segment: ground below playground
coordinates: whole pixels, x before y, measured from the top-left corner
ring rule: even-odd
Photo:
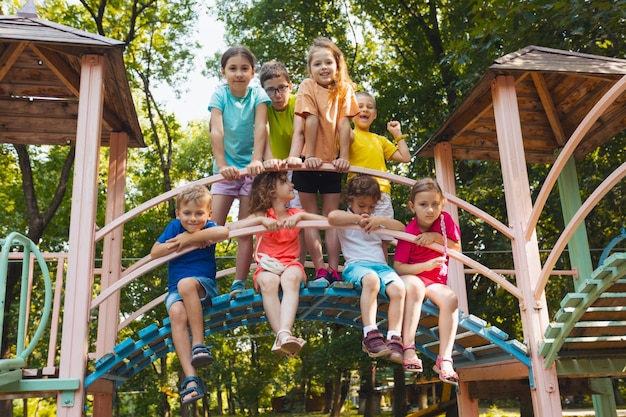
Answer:
[[[519,410],[505,409],[484,409],[482,407],[479,411],[479,417],[519,417],[520,415]],[[563,417],[592,417],[596,415],[593,409],[567,409],[563,411]],[[617,410],[617,417],[626,417],[626,410]]]

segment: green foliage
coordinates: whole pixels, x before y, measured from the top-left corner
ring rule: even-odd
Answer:
[[[371,129],[383,135],[387,120],[398,119],[410,137],[409,146],[414,153],[438,129],[495,58],[532,44],[608,56],[625,56],[623,22],[626,17],[626,0],[603,2],[530,0],[522,2],[461,0],[454,2],[384,0],[329,2],[251,0],[239,2],[217,1],[210,13],[226,23],[226,43],[248,45],[261,63],[275,58],[287,64],[296,85],[307,75],[305,56],[313,38],[324,35],[335,41],[345,54],[352,78],[363,88],[377,96],[378,118]],[[164,86],[179,94],[199,45],[192,38],[203,2],[184,0],[161,2],[84,0],[77,2],[46,0],[39,5],[40,17],[125,42],[125,61],[148,148],[129,150],[126,209],[130,209],[181,184],[211,175],[212,162],[207,122],[203,120],[185,127],[152,95],[155,89]],[[318,393],[335,374],[360,367],[370,359],[360,351],[360,329],[348,329],[317,323],[297,323],[294,332],[309,341],[297,359],[285,360],[269,353],[274,336],[266,324],[245,327],[210,337],[216,362],[201,375],[209,385],[211,409],[217,406],[216,392],[232,396],[234,410],[252,414],[270,405],[272,396],[297,395],[306,388]],[[125,383],[115,399],[119,414],[158,415],[178,412],[179,363],[173,354]],[[499,164],[476,161],[457,161],[457,195],[508,224]],[[522,340],[518,301],[482,275],[467,276],[471,312],[508,332],[512,336]],[[0,212],[0,231],[4,235],[13,230],[24,231],[30,229],[15,148],[3,143],[0,147],[0,195],[4,204]],[[513,269],[511,245],[500,233],[467,213],[461,212],[463,250],[471,257],[494,269]],[[124,226],[124,268],[147,255],[152,245],[174,213],[170,201],[142,214]],[[623,196],[623,183],[614,188],[586,219],[594,266],[603,247],[616,235],[625,218]],[[583,201],[625,158],[622,134],[576,163]],[[68,151],[67,147],[29,148],[40,212],[47,208]],[[166,291],[167,269],[162,267],[125,288],[121,296],[121,315],[127,316]],[[556,187],[550,196],[537,229],[543,260],[564,227]],[[67,243],[70,208],[69,193],[46,228],[40,246],[45,250],[62,250]],[[167,312],[162,304],[125,328],[119,338],[136,337],[139,330],[152,323],[162,324]],[[434,175],[433,160],[415,158],[409,166],[392,164],[389,170],[413,178]],[[550,311],[555,311],[564,293],[573,287],[570,277],[552,277],[546,290]],[[108,150],[102,150],[97,223],[103,225],[107,190]],[[407,223],[412,215],[407,208],[408,187],[393,186],[393,202],[397,218]],[[236,240],[218,244],[219,269],[235,266]],[[528,166],[533,198],[548,173],[550,166]],[[7,15],[15,12],[24,2],[3,0],[0,4]],[[219,55],[206,63],[206,74],[219,76]],[[222,293],[227,292],[232,277],[218,280]],[[566,253],[557,263],[557,268],[571,267]]]

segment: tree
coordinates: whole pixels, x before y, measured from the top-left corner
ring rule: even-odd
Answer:
[[[61,23],[122,41],[126,44],[125,58],[132,90],[138,93],[139,108],[145,112],[149,124],[144,131],[151,147],[148,152],[156,152],[158,162],[157,171],[150,172],[151,183],[138,192],[144,196],[160,188],[154,186],[154,177],[160,170],[162,179],[161,191],[167,191],[175,186],[171,171],[175,142],[185,135],[173,116],[164,112],[163,105],[154,98],[152,91],[158,85],[165,84],[176,90],[185,79],[197,45],[190,36],[195,27],[198,10],[198,1],[183,0],[163,3],[152,0],[127,2],[115,0],[107,1],[85,0],[70,4],[64,1],[49,0],[39,7],[38,13],[41,18]],[[28,235],[35,242],[42,242],[42,249],[59,250],[67,240],[69,225],[69,205],[65,193],[71,186],[70,176],[74,154],[73,147],[58,147],[45,150],[16,144],[13,153],[3,147],[3,158],[12,159],[19,163],[23,197],[16,196],[14,200],[18,213],[27,213]],[[15,278],[10,280],[12,286],[7,290],[7,306],[12,305],[17,296],[14,288],[17,282]],[[143,241],[143,248],[152,243],[158,234],[154,233]],[[17,218],[6,223],[9,230],[20,224]],[[54,218],[60,224],[54,230],[50,230]],[[52,198],[44,202],[39,195],[45,195]],[[169,217],[173,217],[173,206],[169,205]],[[7,11],[15,13],[16,4]],[[103,220],[104,214],[100,211],[98,218]],[[104,202],[105,189],[100,195]],[[138,189],[131,183],[130,190]],[[65,216],[57,215],[63,209]],[[152,225],[159,222],[145,222]],[[58,182],[50,184],[54,178]]]
[[[226,24],[228,42],[247,44],[262,62],[266,59],[281,59],[297,77],[304,77],[304,55],[311,39],[322,34],[336,41],[346,55],[352,79],[377,95],[378,119],[372,127],[373,131],[385,132],[384,123],[392,118],[399,120],[412,139],[410,146],[415,151],[440,126],[495,59],[529,45],[536,45],[608,56],[624,56],[626,45],[621,27],[626,14],[623,0],[611,2],[565,1],[546,2],[535,0],[513,4],[499,0],[484,2],[466,1],[449,2],[402,0],[387,0],[331,2],[313,14],[308,3],[260,0],[253,2],[218,2],[218,15]],[[498,164],[478,161],[456,161],[457,195],[506,223],[506,208],[501,198],[502,181]],[[468,285],[471,311],[518,338],[522,336],[518,301],[488,279],[478,274],[471,277]],[[510,242],[463,211],[461,215],[463,249],[485,265],[494,268],[512,268]],[[623,133],[577,163],[583,198],[624,161],[623,138]],[[586,220],[588,227],[603,231],[590,236],[591,248],[602,248],[618,231],[624,211],[609,204],[623,197],[623,189],[617,186]],[[556,191],[554,189],[537,229],[544,250],[551,248],[564,226]],[[551,309],[555,310],[565,293],[572,288],[571,281],[555,277],[546,288]],[[414,159],[406,174],[413,178],[434,174],[432,162]],[[529,169],[533,194],[537,193],[550,166],[532,164]],[[401,208],[407,198],[406,190],[397,186],[392,193],[398,219],[408,220],[408,213]],[[569,268],[569,260],[564,256],[556,268]],[[599,253],[594,251],[593,256],[595,261]],[[332,16],[326,12],[334,7]]]

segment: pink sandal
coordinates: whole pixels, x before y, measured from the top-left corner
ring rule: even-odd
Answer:
[[[457,386],[459,379],[458,375],[455,371],[449,372],[442,369],[442,362],[449,362],[452,366],[454,361],[450,358],[446,358],[438,356],[435,364],[432,369],[438,374],[441,381]]]
[[[403,369],[407,372],[418,373],[423,371],[423,365],[421,359],[418,359],[416,349],[414,344],[410,344],[412,345],[407,345],[403,346],[403,356],[404,354],[403,363]],[[415,353],[415,357],[407,358],[405,353],[409,350],[413,350]]]

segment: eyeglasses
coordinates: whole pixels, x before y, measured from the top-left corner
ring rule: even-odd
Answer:
[[[289,85],[281,85],[277,88],[275,88],[269,87],[271,88],[266,88],[265,90],[269,97],[274,96],[279,93],[282,94],[284,94],[287,90],[289,87]]]

